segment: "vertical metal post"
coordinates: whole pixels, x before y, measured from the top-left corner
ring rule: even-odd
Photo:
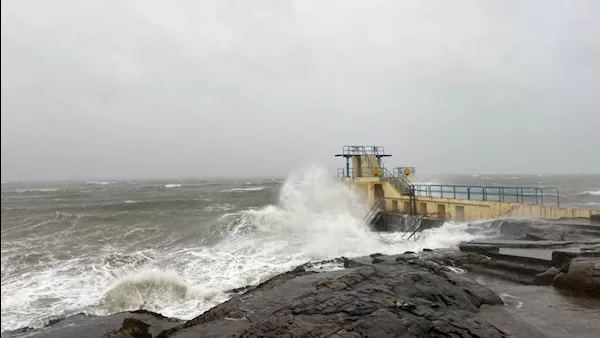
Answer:
[[[470,200],[471,199],[470,192],[470,186],[467,186],[467,196],[468,198],[466,199]]]
[[[349,177],[350,177],[350,168],[349,157],[346,157],[346,176]]]

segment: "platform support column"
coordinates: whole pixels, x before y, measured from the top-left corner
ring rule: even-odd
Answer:
[[[349,157],[346,157],[346,177],[350,177],[350,168]]]

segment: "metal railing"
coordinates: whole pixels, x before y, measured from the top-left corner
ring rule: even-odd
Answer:
[[[434,184],[430,185],[420,184],[416,184],[410,181],[402,171],[407,167],[393,168],[391,173],[387,168],[383,166],[379,168],[360,168],[360,170],[351,167],[348,172],[343,168],[337,168],[337,177],[377,177],[382,178],[388,181],[403,195],[408,195],[418,197],[447,198],[471,200],[493,201],[545,205],[555,205],[560,206],[560,194],[558,189],[553,187],[526,187],[504,186],[482,186],[460,185]]]
[[[386,201],[379,201],[375,203],[374,204],[369,211],[362,220],[360,224],[361,226],[365,225],[369,225],[377,214],[378,213],[382,211],[383,211],[383,206],[385,202]]]
[[[364,155],[385,155],[385,151],[383,146],[360,146],[345,145],[343,148],[342,155],[348,156],[349,155],[355,156]]]
[[[414,167],[396,167],[394,168],[393,169],[393,174],[396,175],[405,175],[404,171],[405,171],[407,168],[410,174],[410,175],[414,175],[416,172],[416,168]]]
[[[416,235],[419,230],[425,225],[424,221],[427,221],[433,219],[437,219],[450,220],[451,216],[448,212],[443,215],[439,215],[441,214],[437,213],[430,213],[417,216],[414,223],[412,227],[407,230],[402,236],[403,239],[406,235],[406,234],[411,233],[411,234],[407,239],[414,237],[415,240],[417,240],[419,236]]]
[[[474,200],[493,201],[536,204],[544,205],[545,204],[555,204],[560,207],[560,195],[557,188],[549,187],[524,187],[502,186],[481,186],[459,185],[425,185],[413,184],[415,196]]]
[[[383,177],[392,184],[401,195],[411,195],[412,187],[412,182],[410,182],[406,176],[402,174],[398,174],[390,173],[387,168],[383,168],[383,173],[384,173]]]

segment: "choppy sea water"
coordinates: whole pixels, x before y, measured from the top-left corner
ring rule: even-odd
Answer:
[[[307,168],[293,173],[286,179],[59,182],[2,182],[1,258],[1,303],[2,331],[28,326],[39,327],[51,319],[81,312],[102,315],[143,308],[182,319],[190,319],[227,299],[227,290],[249,284],[255,284],[304,262],[344,256],[358,256],[375,252],[392,253],[429,248],[455,247],[460,241],[475,239],[478,235],[466,232],[466,224],[448,223],[440,228],[426,231],[416,242],[403,240],[400,234],[373,233],[359,224],[368,209],[357,193],[332,179],[330,172],[320,168]],[[561,189],[561,205],[566,206],[600,209],[600,176],[475,176],[426,177],[428,183],[447,183],[481,185],[500,185],[553,186]]]

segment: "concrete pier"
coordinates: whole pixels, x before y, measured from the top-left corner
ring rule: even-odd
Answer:
[[[550,187],[519,187],[448,185],[420,185],[415,183],[415,167],[386,167],[383,162],[383,158],[390,157],[381,146],[344,146],[342,152],[336,156],[346,158],[346,167],[338,169],[338,179],[364,195],[369,205],[374,209],[383,212],[425,216],[428,220],[432,218],[461,221],[468,221],[507,218],[534,218],[556,220],[568,218],[600,219],[600,210],[576,208],[565,208],[560,206],[560,195],[558,189]]]

